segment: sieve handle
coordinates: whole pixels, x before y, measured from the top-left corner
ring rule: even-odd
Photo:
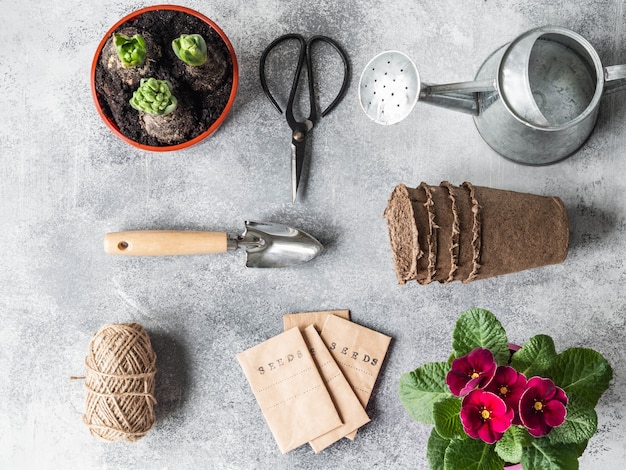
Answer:
[[[604,68],[604,93],[609,94],[614,92],[623,90],[626,86],[626,64],[624,65],[619,65],[609,66]]]
[[[160,256],[217,253],[227,252],[228,247],[228,234],[223,232],[185,231],[157,230],[149,231],[131,231],[107,233],[104,238],[104,249],[106,253],[133,256]]]

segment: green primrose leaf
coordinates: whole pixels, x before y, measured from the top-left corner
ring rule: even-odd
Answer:
[[[490,349],[493,354],[496,361],[499,365],[507,364],[510,356],[506,334],[504,329],[493,313],[483,309],[476,309],[464,311],[457,321],[453,334],[453,342],[452,344],[456,357],[464,356],[474,349],[480,347]]]
[[[191,66],[200,66],[207,62],[207,47],[204,38],[198,34],[193,34],[189,35],[183,34],[172,41],[172,47],[174,52],[179,59]]]
[[[450,369],[450,364],[443,362],[427,363],[415,370],[404,374],[400,377],[399,394],[401,401],[405,409],[410,416],[417,421],[426,424],[435,424],[433,413],[433,405],[440,400],[454,396],[450,392],[445,380],[446,375]]]
[[[593,409],[602,395],[607,389],[612,378],[612,369],[610,365],[602,355],[594,350],[582,348],[570,348],[558,355],[552,364],[546,371],[545,375],[553,380],[555,384],[562,388],[570,398],[576,397],[584,400]]]
[[[578,459],[580,457],[581,457],[584,452],[585,451],[588,444],[588,440],[587,440],[580,443],[572,444],[571,445],[576,451]]]
[[[139,87],[134,93],[129,103],[134,109],[156,115],[165,115],[169,114],[175,110],[177,106],[177,100],[172,94],[172,86],[170,82],[166,80],[158,80],[154,78],[142,78]]]
[[[427,457],[431,470],[444,470],[444,465],[445,453],[451,441],[440,436],[435,429],[433,429],[428,440],[427,447]]]
[[[594,409],[585,402],[576,396],[572,396],[567,405],[567,413],[565,421],[562,425],[552,429],[546,437],[551,443],[576,444],[585,442],[593,436],[597,429],[597,415]]]
[[[449,397],[437,402],[433,404],[433,416],[437,433],[442,437],[446,439],[461,439],[469,437],[465,434],[459,413],[461,409],[461,399],[454,397]]]
[[[480,440],[468,439],[463,440],[451,440],[445,452],[444,463],[444,470],[502,470],[504,462],[496,453],[493,445],[490,445]],[[526,467],[530,469],[536,467]]]
[[[138,34],[134,35],[132,38],[122,34],[115,33],[113,36],[113,41],[119,58],[124,68],[130,68],[143,65],[146,57],[146,46],[144,38]]]
[[[496,453],[505,461],[511,463],[518,463],[521,461],[524,447],[530,445],[533,439],[532,437],[525,428],[518,426],[511,426],[504,434],[502,438],[496,443],[495,448]]]
[[[578,470],[579,466],[578,460],[579,454],[579,449],[576,445],[564,444],[552,444],[545,438],[535,439],[530,446],[524,449],[521,463],[524,469],[545,470]]]
[[[544,372],[550,367],[556,358],[557,354],[554,343],[551,337],[546,335],[538,335],[531,338],[524,344],[522,348],[514,353],[511,360],[511,364],[517,371],[522,373],[528,378],[535,376],[543,376]]]

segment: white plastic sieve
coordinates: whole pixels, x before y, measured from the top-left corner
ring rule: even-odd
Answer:
[[[416,67],[412,60],[404,53],[397,51],[385,51],[373,58],[367,65],[361,75],[359,89],[359,98],[361,106],[366,115],[375,122],[382,125],[390,125],[400,122],[410,114],[417,101],[420,89],[420,78]]]

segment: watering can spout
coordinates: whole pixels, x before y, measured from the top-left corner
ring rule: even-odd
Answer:
[[[377,123],[387,125],[396,123],[408,116],[417,101],[472,115],[477,129],[481,136],[492,149],[509,160],[526,165],[544,165],[554,163],[576,152],[585,142],[595,127],[602,95],[626,90],[626,64],[603,67],[597,52],[590,43],[577,33],[558,26],[543,26],[526,32],[493,52],[480,66],[473,81],[444,84],[426,84],[421,81],[417,68],[409,57],[397,51],[383,52],[369,62],[362,74],[359,92],[362,108],[369,117]]]
[[[626,64],[623,65],[618,65],[608,66],[604,68],[604,81],[605,79],[604,92],[608,94],[618,91],[626,90]]]
[[[479,102],[484,102],[481,93],[485,92],[492,94],[496,91],[495,78],[488,80],[480,80],[442,85],[428,85],[421,82],[417,68],[411,59],[404,53],[397,51],[385,51],[372,59],[365,68],[361,77],[359,89],[360,104],[365,113],[375,122],[385,125],[395,124],[403,119],[410,113],[417,101],[423,102],[477,116],[480,112]]]
[[[479,99],[481,93],[496,92],[496,86],[495,79],[483,80],[437,85],[432,85],[422,84],[419,96],[419,101],[441,107],[458,111],[475,116],[480,114]]]

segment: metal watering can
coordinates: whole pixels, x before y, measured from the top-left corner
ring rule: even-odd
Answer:
[[[422,84],[414,63],[403,52],[387,51],[377,56],[366,66],[361,77],[359,93],[362,108],[371,119],[381,124],[393,124],[408,116],[417,100],[471,114],[479,133],[489,146],[505,158],[525,165],[544,165],[554,163],[568,157],[580,148],[594,129],[602,96],[626,87],[626,65],[603,67],[596,50],[579,34],[561,27],[545,26],[527,32],[492,53],[481,66],[474,81],[439,85]]]

